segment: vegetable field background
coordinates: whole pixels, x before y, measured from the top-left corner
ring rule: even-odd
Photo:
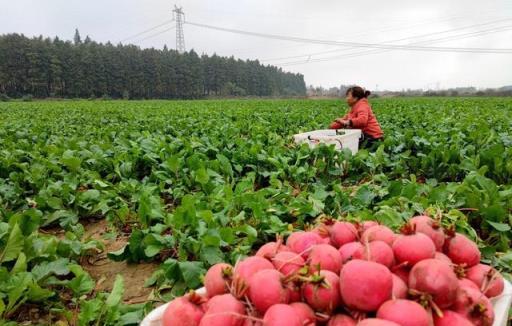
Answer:
[[[0,324],[111,325],[135,325],[157,304],[200,285],[202,275],[210,265],[222,261],[234,263],[242,256],[253,252],[260,244],[298,228],[304,228],[325,215],[350,220],[373,220],[397,228],[415,214],[424,212],[443,217],[443,224],[454,224],[459,231],[478,241],[486,261],[509,277],[512,270],[511,231],[512,201],[512,98],[394,98],[371,100],[373,108],[387,135],[384,143],[374,152],[362,150],[355,156],[323,146],[313,149],[294,145],[291,136],[296,133],[323,128],[346,110],[341,101],[328,100],[152,101],[64,101],[0,103]]]

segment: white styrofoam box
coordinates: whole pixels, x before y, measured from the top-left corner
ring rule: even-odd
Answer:
[[[495,314],[495,318],[493,326],[507,326],[508,316],[508,312],[510,308],[512,301],[512,285],[509,281],[505,281],[505,285],[503,293],[499,296],[495,298],[491,299],[494,309]],[[164,312],[168,305],[168,303],[158,307],[149,313],[141,323],[140,326],[163,326],[161,322]],[[206,294],[205,288],[201,288],[196,291],[200,295]]]
[[[491,299],[494,309],[495,314],[495,318],[493,326],[508,326],[508,320],[509,316],[508,315],[512,302],[512,284],[505,280],[505,285],[503,293],[499,296]]]
[[[360,129],[327,129],[325,130],[317,130],[309,132],[302,133],[294,135],[294,139],[295,143],[308,143],[311,148],[315,147],[320,143],[330,144],[334,144],[336,149],[340,150],[343,148],[347,148],[351,150],[352,154],[357,154],[359,147],[359,140],[361,137],[362,133]]]

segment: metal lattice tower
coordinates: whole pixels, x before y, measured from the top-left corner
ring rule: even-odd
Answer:
[[[173,16],[176,21],[176,49],[179,53],[183,53],[186,51],[185,46],[185,42],[183,28],[183,24],[185,21],[185,15],[181,7],[179,9],[175,4],[173,12],[174,16]]]

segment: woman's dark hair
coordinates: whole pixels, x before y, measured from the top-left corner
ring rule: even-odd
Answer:
[[[365,98],[369,98],[367,97],[370,96],[371,92],[367,90],[365,90],[361,87],[359,86],[355,86],[347,89],[346,94],[347,96],[350,92],[352,95],[352,97],[359,99]]]

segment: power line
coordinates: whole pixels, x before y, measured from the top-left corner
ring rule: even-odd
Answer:
[[[340,59],[358,57],[370,54],[377,54],[387,52],[391,50],[367,50],[365,51],[355,52],[346,54],[339,56],[334,56],[323,58],[319,58],[311,60],[299,60],[290,62],[280,63],[277,65],[282,66],[289,66],[293,65],[309,63],[322,62]],[[412,43],[410,44],[427,44],[443,42],[453,40],[459,40],[472,37],[475,37],[491,33],[510,30],[512,29],[512,24],[507,26],[501,26],[500,28],[496,28],[488,30],[469,33],[451,36],[446,37],[438,39],[421,41]]]
[[[502,19],[480,24],[470,25],[442,31],[418,35],[397,39],[386,41],[381,43],[392,43],[416,39],[435,35],[442,34],[452,33],[456,31],[474,28],[483,26],[492,25],[501,22],[507,21],[511,21],[512,19]],[[333,49],[335,50],[330,50],[311,53],[307,53],[307,54],[284,57],[265,59],[259,60],[263,62],[277,61],[300,58],[310,56],[341,52],[346,51],[351,49]]]
[[[169,24],[173,22],[174,20],[174,18],[173,18],[153,27],[138,33],[125,38],[119,41],[121,43],[126,41],[137,37],[145,34],[159,28]]]
[[[449,22],[449,23],[469,17],[470,16],[464,15],[450,15],[452,16],[447,16],[443,18],[423,20],[421,22],[406,26],[400,25],[401,26],[392,25],[394,26],[389,26],[379,29],[370,30],[362,33],[351,34],[351,37],[356,36],[364,36],[373,34],[378,33],[408,29],[433,23]],[[261,49],[261,47],[257,47],[259,48],[245,49],[241,51],[238,51],[238,53],[242,53],[251,52],[258,49]],[[291,45],[284,48],[294,48],[301,47],[301,45]],[[337,35],[336,38],[340,37],[340,35]],[[270,61],[268,60],[259,60],[262,61]],[[303,56],[309,55],[308,53]],[[481,16],[480,19],[484,19]],[[334,51],[331,52],[340,51],[338,50]]]
[[[428,47],[422,46],[400,45],[388,44],[366,43],[342,41],[335,41],[286,36],[253,32],[226,28],[204,24],[196,23],[187,21],[186,24],[209,29],[245,35],[295,42],[299,42],[316,44],[333,45],[345,47],[382,49],[395,50],[421,51],[436,52],[486,53],[501,54],[512,54],[512,48],[472,48],[450,47]]]
[[[164,33],[172,30],[176,28],[176,26],[171,26],[171,27],[156,33],[150,35],[139,40],[132,41],[135,43],[139,43],[145,40],[155,37]]]

